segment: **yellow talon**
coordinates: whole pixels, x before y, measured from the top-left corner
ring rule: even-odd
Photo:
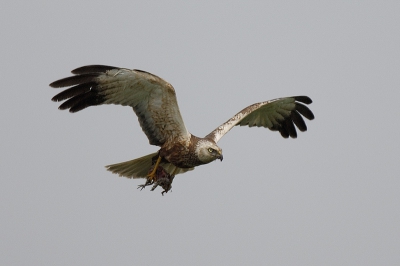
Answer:
[[[159,155],[158,158],[152,171],[147,175],[147,179],[151,181],[153,181],[154,178],[158,167],[160,162],[161,162],[161,158]]]

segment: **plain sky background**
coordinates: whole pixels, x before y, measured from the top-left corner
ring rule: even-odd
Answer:
[[[3,3],[0,13],[1,42],[0,169],[0,265],[400,265],[400,124],[399,120],[400,58],[400,1],[188,1],[81,1],[10,1]],[[278,133],[258,128],[236,127],[218,143],[224,152],[224,162],[217,161],[175,178],[171,193],[161,196],[161,189],[140,191],[135,188],[145,181],[121,178],[105,170],[105,165],[133,159],[156,151],[158,147],[150,146],[131,108],[116,106],[91,107],[75,114],[57,110],[59,104],[49,100],[61,90],[47,86],[53,81],[70,75],[72,69],[89,64],[106,64],[149,71],[169,81],[176,89],[180,108],[187,127],[195,135],[204,136],[247,105],[283,96],[308,95],[315,101],[310,107],[317,119],[307,122],[309,131],[299,134],[297,139],[283,139]]]

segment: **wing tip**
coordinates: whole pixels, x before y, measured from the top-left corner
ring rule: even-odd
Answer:
[[[311,98],[307,96],[303,95],[299,95],[301,96],[294,96],[293,98],[297,101],[307,104],[311,104],[313,102]]]
[[[58,88],[62,87],[58,85],[58,81],[59,80],[55,81],[49,84],[50,87],[54,88]]]
[[[111,66],[105,65],[88,65],[80,67],[72,70],[71,73],[75,74],[79,74],[96,73],[102,73],[112,69],[121,69],[118,67]]]

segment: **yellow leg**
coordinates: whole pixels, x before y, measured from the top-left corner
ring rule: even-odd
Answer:
[[[151,173],[147,175],[147,177],[149,180],[153,180],[154,177],[160,162],[161,162],[161,158],[159,155],[158,158],[153,169]]]

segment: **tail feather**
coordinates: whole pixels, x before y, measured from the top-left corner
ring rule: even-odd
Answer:
[[[153,153],[148,155],[132,160],[106,166],[106,169],[111,172],[128,178],[145,178],[149,172],[152,165],[152,158],[158,155],[157,153]],[[177,167],[169,163],[159,163],[168,173],[172,174]],[[195,169],[193,168],[178,168],[174,174],[179,174]]]

